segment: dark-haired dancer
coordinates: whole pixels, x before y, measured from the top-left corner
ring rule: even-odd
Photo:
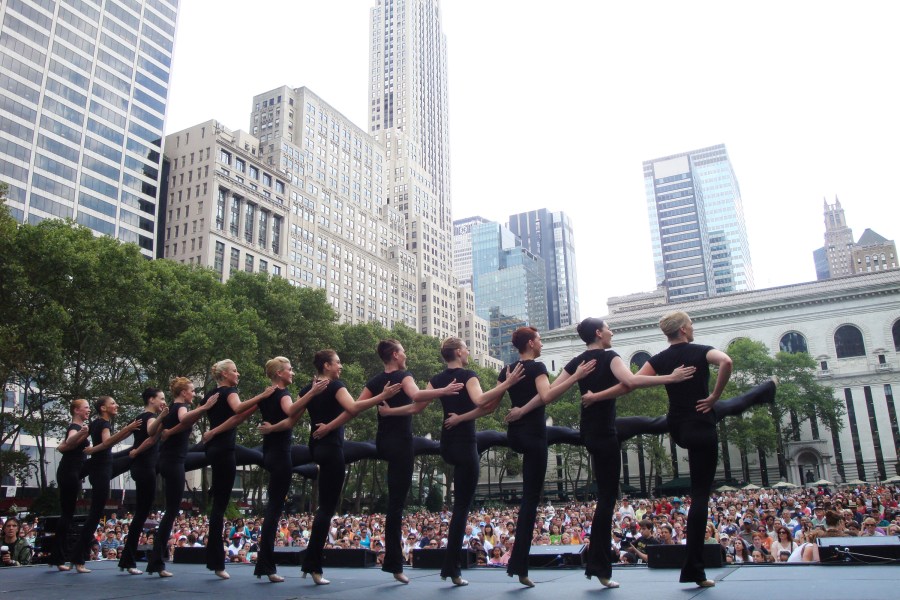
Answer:
[[[672,438],[677,445],[688,450],[692,505],[688,515],[686,531],[687,555],[680,576],[680,582],[693,582],[702,587],[713,587],[715,582],[706,578],[702,555],[710,494],[718,460],[718,440],[713,406],[720,397],[732,372],[732,361],[727,354],[712,347],[694,344],[693,325],[688,315],[680,310],[666,314],[660,319],[660,327],[668,339],[669,347],[648,360],[639,371],[639,375],[670,375],[680,364],[697,368],[694,378],[666,385],[669,402],[668,419]],[[717,378],[713,392],[709,392],[709,368],[710,364],[718,366]]]
[[[90,552],[91,544],[109,495],[112,472],[112,457],[111,448],[124,439],[140,426],[141,420],[134,420],[113,435],[111,422],[118,412],[118,405],[112,397],[100,396],[94,406],[98,416],[90,424],[89,428],[92,445],[83,451],[91,457],[87,462],[88,474],[92,489],[91,501],[88,516],[85,522],[74,554],[72,563],[78,573],[88,573],[92,571],[84,566]]]
[[[75,399],[70,406],[71,422],[67,427],[65,440],[56,448],[62,455],[57,470],[56,477],[60,500],[60,516],[57,523],[48,564],[57,567],[59,571],[69,571],[70,567],[66,565],[68,553],[68,539],[69,529],[76,505],[78,494],[81,490],[81,470],[86,459],[84,451],[89,444],[88,438],[89,432],[87,421],[90,411],[89,403],[83,399]]]
[[[190,380],[184,377],[176,377],[170,384],[173,402],[167,414],[161,418],[162,428],[158,462],[158,469],[165,485],[165,512],[158,526],[153,546],[148,556],[147,573],[158,573],[160,577],[171,577],[172,573],[166,570],[164,558],[167,552],[167,545],[175,519],[180,508],[185,482],[185,461],[193,424],[214,406],[218,400],[218,395],[210,396],[203,406],[191,410],[195,396],[194,385]]]
[[[439,396],[444,414],[445,427],[441,432],[440,449],[443,460],[454,467],[453,478],[454,497],[451,518],[447,538],[447,546],[444,563],[441,570],[442,579],[450,578],[455,586],[463,586],[469,583],[461,577],[459,558],[462,546],[466,523],[479,478],[479,457],[476,440],[475,419],[494,411],[507,390],[520,381],[524,374],[524,366],[520,364],[500,383],[488,392],[483,392],[477,375],[474,371],[464,368],[468,365],[469,350],[461,338],[451,337],[443,341],[440,354],[447,364],[447,369],[431,378],[428,389],[436,391],[445,390],[453,384],[463,384],[464,388],[457,394]]]
[[[580,424],[581,441],[591,455],[598,495],[591,531],[591,543],[587,553],[586,577],[596,576],[604,586],[611,588],[620,587],[612,578],[612,566],[610,558],[612,520],[618,488],[621,465],[621,452],[617,426],[615,394],[606,402],[587,402],[582,405]],[[571,377],[582,362],[596,360],[597,368],[578,382],[582,396],[617,388],[622,394],[632,389],[677,382],[690,378],[695,372],[695,367],[679,367],[668,376],[639,376],[632,374],[618,354],[611,350],[613,333],[605,321],[595,318],[587,318],[578,325],[578,334],[587,345],[587,350],[567,363],[557,381]],[[641,417],[641,421],[650,426],[655,420]]]
[[[241,402],[237,389],[239,374],[233,361],[227,359],[215,363],[210,371],[218,386],[204,398],[204,404],[212,395],[218,395],[217,403],[207,412],[211,429],[201,437],[206,445],[206,454],[212,469],[212,482],[211,487],[212,505],[209,517],[209,538],[207,542],[206,567],[222,579],[230,579],[229,575],[225,569],[225,552],[223,542],[224,515],[232,490],[236,474],[235,448],[236,440],[236,427],[250,416],[260,401],[274,391],[273,387],[268,388],[260,394],[246,401]]]
[[[388,385],[382,393],[366,400],[354,401],[343,382],[339,379],[343,364],[334,350],[323,350],[316,353],[313,361],[319,377],[329,381],[325,390],[309,402],[308,409],[311,425],[309,445],[313,460],[319,465],[318,483],[319,487],[318,504],[302,569],[304,578],[309,573],[317,585],[326,585],[330,582],[322,576],[323,551],[331,518],[335,512],[345,476],[345,461],[343,452],[344,424],[362,411],[381,403],[400,391],[401,384]],[[300,392],[306,395],[312,384]]]
[[[263,437],[263,466],[269,472],[268,499],[263,525],[258,542],[258,552],[254,574],[259,578],[265,576],[273,583],[284,582],[284,577],[278,575],[274,557],[275,536],[278,523],[290,485],[293,466],[291,458],[291,428],[301,416],[308,402],[326,388],[328,382],[324,380],[318,381],[296,402],[292,402],[290,394],[286,387],[293,383],[294,372],[289,360],[280,356],[267,361],[265,368],[274,390],[259,403],[259,410],[265,423],[277,423]]]
[[[535,585],[528,577],[528,557],[538,505],[543,488],[547,468],[548,450],[544,405],[561,395],[579,379],[592,371],[595,365],[593,361],[580,365],[575,375],[562,382],[555,382],[551,387],[545,365],[534,360],[540,356],[542,345],[538,331],[532,327],[520,327],[512,334],[512,343],[519,352],[519,361],[503,369],[498,380],[503,382],[517,365],[521,364],[524,369],[524,378],[508,390],[513,408],[526,406],[536,395],[540,397],[541,405],[519,419],[508,423],[508,444],[514,450],[522,454],[523,489],[515,535],[516,541],[507,566],[507,575],[518,577],[521,584],[531,588]]]
[[[399,392],[379,407],[378,416],[378,425],[375,442],[378,458],[387,462],[388,505],[385,520],[385,553],[381,570],[392,574],[397,581],[408,585],[409,579],[403,572],[402,536],[401,525],[403,510],[412,482],[415,457],[412,428],[412,416],[419,413],[427,406],[427,402],[443,395],[457,394],[463,387],[462,383],[450,381],[440,390],[420,390],[412,374],[406,370],[406,353],[401,343],[393,338],[379,341],[377,352],[384,365],[384,371],[368,380],[359,400],[364,401],[375,396],[388,385],[401,385]]]
[[[121,570],[125,570],[132,575],[139,575],[143,573],[137,568],[135,557],[138,541],[144,525],[149,515],[156,491],[156,470],[158,454],[158,434],[163,423],[162,419],[169,413],[164,393],[156,388],[146,388],[141,395],[146,410],[139,415],[140,425],[135,431],[132,448],[128,455],[132,459],[130,471],[135,487],[137,501],[135,511],[129,527],[126,541],[118,565]]]

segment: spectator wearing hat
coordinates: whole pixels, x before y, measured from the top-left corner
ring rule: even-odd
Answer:
[[[823,503],[820,502],[815,505],[814,513],[811,519],[812,527],[826,527],[826,512],[825,507]]]

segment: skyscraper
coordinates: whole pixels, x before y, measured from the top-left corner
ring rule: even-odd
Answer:
[[[521,245],[521,241],[503,224],[487,222],[472,226],[472,279],[476,314],[489,322],[488,342],[490,355],[508,364],[516,359],[517,354],[510,342],[512,332],[518,327],[529,325],[541,330],[547,329],[546,282],[544,262],[542,258]]]
[[[509,228],[521,241],[523,246],[535,254],[541,256],[544,262],[547,286],[547,328],[552,330],[577,323],[580,319],[573,230],[571,220],[563,211],[550,212],[546,208],[509,216]]]
[[[8,208],[18,221],[34,223],[49,217],[71,218],[99,233],[138,244],[147,257],[155,256],[161,164],[161,148],[178,6],[177,0],[124,0],[101,3],[76,0],[10,0],[0,3],[0,61],[3,67],[0,76],[0,177],[9,184]]]
[[[752,267],[739,187],[724,144],[643,162],[644,177],[657,283],[665,285],[669,301],[691,300],[729,292],[750,290],[754,287]]]
[[[458,285],[472,288],[472,230],[474,226],[489,221],[479,216],[475,216],[453,221],[453,254],[454,258],[453,269]]]
[[[370,64],[368,109],[371,134],[384,145],[386,152],[386,204],[404,215],[407,223],[406,246],[415,256],[418,276],[419,331],[439,338],[457,334],[457,291],[452,272],[453,248],[450,185],[446,40],[442,30],[440,8],[438,0],[380,0],[370,13]]]

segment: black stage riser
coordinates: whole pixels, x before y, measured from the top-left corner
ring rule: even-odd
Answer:
[[[435,569],[441,569],[443,566],[447,550],[442,548],[436,549],[414,549],[412,553],[412,567],[416,568]],[[475,555],[467,549],[460,550],[459,564],[462,569],[467,569],[475,566]]]
[[[686,545],[674,544],[676,545],[652,545],[647,547],[648,563],[648,568],[675,569],[683,568],[687,553]],[[719,544],[703,544],[703,560],[705,568],[721,568],[723,564],[722,550]]]
[[[569,545],[565,546],[532,546],[529,553],[528,560],[528,564],[529,568],[538,568],[581,567],[584,563],[583,555],[587,547],[586,545]]]

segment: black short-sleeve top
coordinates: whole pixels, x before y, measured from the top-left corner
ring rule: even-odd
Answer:
[[[395,437],[412,438],[412,415],[384,416],[378,413],[377,419],[378,425],[377,438]],[[369,390],[372,396],[376,396],[381,393],[386,385],[400,384],[405,378],[413,376],[410,372],[397,370],[389,373],[383,372],[373,377],[367,382],[365,387]],[[410,405],[414,401],[401,389],[398,393],[386,401],[387,405],[392,408],[396,408]]]
[[[149,424],[149,420],[157,417],[156,413],[146,411],[140,414],[138,418],[141,422],[140,426],[133,433],[133,440],[132,449],[137,449],[149,436],[148,428]],[[159,445],[157,441],[152,446],[135,457],[133,464],[144,465],[155,465],[158,457],[158,451]]]
[[[589,349],[572,359],[564,368],[569,375],[573,375],[581,363],[595,359],[598,363],[593,371],[578,381],[579,389],[581,394],[604,391],[620,383],[611,371],[611,362],[619,355],[611,350]],[[587,407],[582,405],[580,427],[582,438],[615,435],[616,399],[611,399],[593,403]]]
[[[111,436],[113,432],[110,422],[99,417],[91,421],[89,427],[89,431],[92,445],[97,446],[103,442],[102,433],[103,429],[108,429]],[[91,459],[95,464],[111,462],[112,452],[111,447],[91,454]]]
[[[188,428],[183,431],[170,436],[160,444],[160,457],[167,460],[184,461],[186,457],[192,428]],[[192,409],[188,403],[174,402],[170,407],[170,411],[163,419],[162,427],[165,429],[170,429],[178,425],[180,421],[178,414],[181,408],[185,408],[188,412]]]
[[[440,397],[445,420],[452,413],[459,415],[475,410],[476,406],[469,395],[466,385],[470,379],[477,378],[477,374],[471,370],[460,368],[449,368],[434,377],[430,380],[431,387],[437,389],[443,388],[455,381],[464,385],[457,395],[449,395]],[[476,438],[475,434],[476,430],[474,419],[460,424],[450,429],[441,428],[441,445],[449,443],[474,443]]]
[[[227,400],[230,394],[238,394],[237,387],[227,386],[221,386],[207,393],[202,400],[201,405],[205,404],[210,397],[216,393],[220,394],[214,406],[206,413],[209,420],[210,429],[217,427],[235,415]],[[208,448],[217,448],[225,450],[234,450],[236,443],[236,427],[213,437],[206,446]]]
[[[88,447],[89,442],[86,437],[78,446],[67,451],[61,452],[62,456],[60,460],[60,465],[65,465],[65,468],[80,468],[83,464],[87,457],[84,453],[84,449]],[[66,439],[73,432],[77,433],[81,431],[82,426],[75,423],[70,423],[66,430]]]
[[[525,373],[523,378],[509,389],[508,393],[513,407],[523,407],[538,393],[536,381],[541,375],[546,376],[548,372],[545,364],[531,359],[515,362],[502,369],[497,381],[504,382],[508,373],[515,369],[518,363],[523,364]],[[545,417],[545,409],[543,405],[533,410],[521,418],[509,424],[509,429],[524,429],[542,431],[546,430]]]
[[[344,426],[337,428],[321,439],[315,439],[312,435],[316,430],[319,423],[327,424],[345,411],[336,398],[338,392],[346,386],[341,380],[334,380],[320,393],[312,398],[307,406],[311,425],[309,443],[310,447],[323,444],[343,446],[344,432]],[[300,390],[301,397],[311,389],[312,383]]]
[[[698,413],[696,409],[696,402],[709,396],[709,379],[710,373],[707,355],[714,347],[685,342],[670,345],[667,349],[657,354],[649,359],[650,364],[658,375],[668,375],[681,365],[696,367],[696,372],[691,378],[681,382],[666,385],[669,402],[669,416],[675,418],[689,418],[716,421],[713,412],[705,413]]]
[[[268,396],[262,399],[259,404],[259,409],[261,414],[262,420],[273,425],[287,418],[287,415],[281,407],[282,399],[286,396],[290,397],[289,391],[285,389],[277,389]],[[267,435],[263,436],[263,453],[279,450],[284,451],[290,449],[292,434],[292,430],[288,429],[283,431],[274,432]]]

